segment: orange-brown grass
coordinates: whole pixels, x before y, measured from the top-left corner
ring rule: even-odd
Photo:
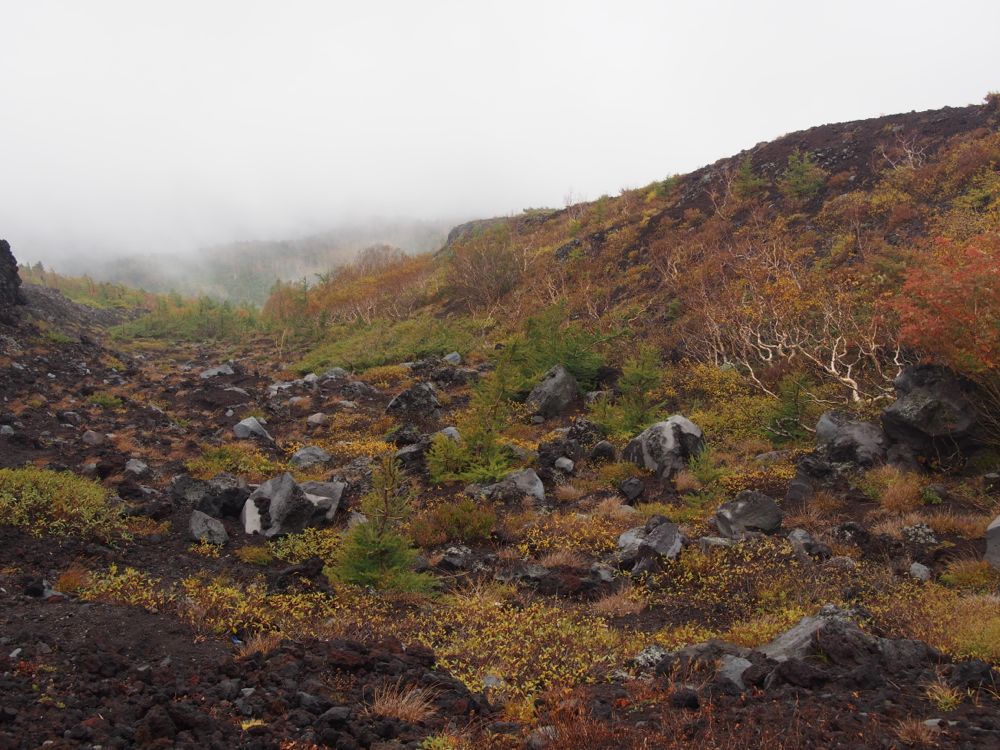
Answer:
[[[974,513],[959,513],[952,511],[942,511],[925,515],[925,523],[933,529],[937,534],[944,535],[952,534],[968,538],[975,538],[983,536],[988,525],[992,519],[990,515]]]
[[[562,567],[577,570],[583,570],[589,566],[587,559],[578,552],[567,549],[559,549],[548,552],[540,558],[539,563],[547,568],[557,568]]]
[[[406,686],[398,682],[376,688],[370,704],[364,709],[367,714],[400,720],[415,724],[427,721],[435,716],[437,710],[434,704],[435,692],[415,685]]]
[[[898,512],[913,511],[922,504],[922,482],[918,474],[903,471],[893,465],[884,465],[871,470],[862,478],[861,486],[866,495],[878,502],[885,509]]]
[[[91,579],[90,571],[78,564],[74,564],[61,573],[57,579],[55,585],[55,590],[70,595],[76,595],[90,585]]]
[[[903,536],[903,529],[921,523],[925,523],[926,518],[923,514],[915,512],[911,512],[901,515],[893,515],[887,516],[875,513],[871,514],[873,518],[882,517],[871,525],[871,529],[874,533],[883,535],[895,539],[901,539]]]
[[[675,487],[678,493],[696,492],[703,488],[702,484],[693,473],[685,469],[677,473],[674,479]]]
[[[1000,573],[992,568],[989,563],[984,560],[972,558],[961,558],[950,561],[940,578],[942,582],[959,590],[981,593],[988,593],[1000,590]]]
[[[576,487],[570,484],[564,484],[556,487],[553,493],[554,497],[558,502],[565,503],[575,502],[583,496],[583,492]]]
[[[637,593],[628,587],[619,591],[608,594],[593,602],[591,609],[594,614],[605,617],[621,617],[640,613],[645,607],[645,603]]]
[[[257,654],[265,655],[272,652],[278,648],[285,636],[282,633],[275,631],[257,633],[249,636],[239,647],[237,658],[244,659]]]
[[[606,519],[614,521],[624,521],[634,517],[635,513],[630,508],[630,506],[625,506],[620,498],[607,498],[598,503],[591,513],[594,517]]]
[[[925,724],[921,718],[907,718],[899,721],[894,728],[895,737],[907,747],[927,747],[935,744],[939,730]]]

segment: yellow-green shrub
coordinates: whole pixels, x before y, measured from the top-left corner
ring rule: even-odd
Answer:
[[[107,542],[125,535],[124,519],[119,508],[112,506],[108,492],[97,482],[65,472],[58,472],[30,467],[15,469],[0,469],[0,515],[7,524],[24,528],[34,535],[50,534],[96,539]]]

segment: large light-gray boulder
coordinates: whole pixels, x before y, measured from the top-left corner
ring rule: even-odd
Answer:
[[[308,494],[298,485],[290,474],[285,473],[264,483],[247,498],[241,517],[244,529],[249,534],[259,533],[268,538],[284,534],[297,533],[324,520],[334,502],[329,498],[321,497],[313,493]]]
[[[194,510],[189,521],[189,529],[191,538],[197,542],[207,542],[211,544],[222,546],[228,542],[229,537],[222,522],[198,510]]]
[[[623,452],[623,459],[631,462],[642,468],[655,472],[660,478],[667,478],[686,466],[691,458],[699,454],[704,448],[705,444],[703,432],[697,425],[682,415],[673,415],[669,419],[652,425],[630,441]]]
[[[347,487],[346,482],[335,480],[323,482],[319,481],[308,481],[300,485],[308,500],[314,504],[320,510],[326,509],[323,515],[325,520],[332,521],[340,507],[343,494]]]
[[[986,534],[987,547],[986,547],[985,560],[995,569],[1000,570],[1000,515],[989,524]]]
[[[273,439],[259,420],[256,417],[252,416],[244,419],[235,425],[233,429],[236,439],[251,439],[256,438],[265,440],[273,443]]]
[[[580,395],[580,389],[577,380],[563,365],[559,364],[551,368],[531,391],[526,402],[532,409],[534,414],[547,418],[553,417],[563,413]]]
[[[886,457],[887,440],[883,430],[875,424],[855,420],[842,412],[828,411],[821,416],[816,427],[816,439],[818,444],[826,450],[831,461],[851,463],[861,466],[871,466],[883,462]]]
[[[773,533],[780,528],[783,518],[783,512],[773,499],[763,493],[753,490],[744,490],[737,495],[735,499],[719,507],[712,519],[722,536],[733,539],[738,538],[749,532]]]
[[[543,484],[536,472],[532,469],[528,468],[510,473],[504,477],[503,481],[511,484],[515,487],[522,493],[530,496],[540,501],[545,500],[545,489]]]
[[[803,617],[796,625],[779,635],[767,644],[757,649],[773,660],[781,662],[790,659],[803,659],[812,652],[814,635],[822,629],[834,623],[856,628],[854,611],[840,609],[833,605],[827,605],[816,615]]]

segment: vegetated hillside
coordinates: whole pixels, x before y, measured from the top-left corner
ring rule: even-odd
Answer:
[[[415,257],[376,247],[316,285],[279,286],[263,311],[162,295],[144,318],[119,326],[120,312],[79,307],[56,292],[26,285],[26,305],[7,305],[0,346],[0,747],[420,748],[426,750],[881,747],[994,748],[1000,736],[1000,396],[996,376],[1000,305],[997,180],[1000,152],[994,99],[987,106],[903,116],[800,133],[690,175],[562,211],[540,210],[456,228],[442,251]],[[11,262],[0,266],[0,289],[16,288]]]
[[[238,303],[242,302],[263,303],[275,282],[313,278],[352,260],[361,250],[369,246],[385,244],[401,248],[408,253],[422,253],[439,247],[447,231],[445,223],[417,221],[385,220],[342,227],[336,230],[292,240],[276,241],[246,241],[203,248],[196,254],[183,258],[181,263],[174,254],[127,257],[95,262],[93,258],[68,259],[59,270],[69,274],[87,274],[99,280],[115,282],[155,292],[175,291],[185,296],[207,295],[216,299]]]
[[[769,390],[791,368],[840,387],[850,399],[867,400],[890,394],[901,318],[891,301],[900,294],[909,269],[935,263],[952,267],[947,255],[970,245],[994,245],[1000,211],[1000,143],[998,101],[994,96],[985,104],[823,126],[778,138],[694,172],[562,210],[534,212],[456,227],[442,251],[368,271],[348,270],[305,293],[291,286],[276,290],[265,308],[272,321],[296,329],[381,319],[380,326],[423,316],[476,319],[498,339],[530,315],[554,304],[564,304],[566,317],[606,334],[622,332],[658,347],[671,358],[735,364]]]

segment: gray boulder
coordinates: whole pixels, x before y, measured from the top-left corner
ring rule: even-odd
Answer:
[[[255,417],[251,416],[237,423],[233,428],[234,434],[237,439],[250,439],[257,438],[265,440],[273,443],[273,439],[264,427],[262,423]]]
[[[136,477],[145,477],[149,472],[149,466],[144,462],[138,459],[129,459],[125,465],[125,472]]]
[[[434,386],[429,383],[417,383],[397,395],[391,400],[386,409],[387,413],[406,412],[424,415],[429,415],[441,407],[437,398]]]
[[[309,468],[321,464],[325,464],[331,460],[331,455],[320,447],[316,446],[306,446],[295,452],[290,459],[290,463],[297,468]]]
[[[314,427],[319,427],[328,423],[330,418],[324,413],[318,412],[309,416],[306,421],[309,426]]]
[[[545,489],[541,480],[533,469],[529,468],[513,472],[505,476],[503,481],[511,484],[524,494],[529,495],[540,501],[544,501],[545,497]]]
[[[526,402],[533,410],[534,414],[547,418],[553,417],[563,413],[580,395],[580,389],[577,380],[562,364],[553,367],[544,375],[542,379],[531,391]]]
[[[222,473],[207,481],[197,480],[187,475],[183,475],[173,478],[171,486],[171,494],[186,505],[213,517],[238,517],[250,492],[249,487],[244,479],[227,473]]]
[[[349,375],[348,371],[340,367],[333,367],[325,372],[321,377],[321,380],[334,380],[347,379]]]
[[[681,553],[685,538],[677,525],[659,516],[653,516],[645,526],[630,529],[621,534],[617,544],[618,548],[615,556],[620,567],[636,571],[651,559],[674,559]]]
[[[264,483],[247,498],[240,518],[247,534],[259,533],[269,538],[283,534],[298,533],[324,519],[332,504],[329,498],[321,498],[315,495],[307,495],[290,474],[285,473]]]
[[[323,515],[325,521],[332,521],[340,507],[343,494],[347,487],[346,482],[334,480],[325,482],[317,481],[309,481],[300,485],[308,500],[320,510],[326,509]]]
[[[94,447],[99,447],[105,445],[107,442],[107,437],[103,434],[92,430],[88,430],[83,433],[82,440],[87,446]]]
[[[923,365],[906,368],[894,382],[897,392],[897,400],[882,413],[882,422],[885,432],[892,440],[906,445],[918,456],[932,457],[951,454],[958,448],[973,448],[977,443],[978,413],[970,396],[971,386],[954,373],[945,368]]]
[[[652,425],[630,441],[623,452],[623,459],[655,473],[662,478],[668,478],[687,465],[689,460],[701,452],[705,445],[703,432],[699,427],[682,415],[673,415],[669,419]]]
[[[220,376],[231,376],[236,374],[231,364],[227,363],[222,365],[204,370],[200,374],[200,379],[211,379]]]
[[[909,576],[914,579],[923,582],[928,582],[931,578],[931,572],[929,568],[921,563],[917,562],[913,562],[909,567],[908,572]]]
[[[229,537],[221,521],[195,509],[189,519],[189,530],[191,538],[197,542],[206,542],[221,546],[228,542]]]
[[[833,605],[826,605],[817,615],[804,617],[794,626],[757,650],[774,660],[780,662],[790,659],[803,659],[812,652],[814,634],[833,623],[857,627],[854,623],[855,612],[848,610],[843,610]]]
[[[1000,570],[1000,515],[989,524],[986,534],[986,547],[985,560],[995,569]]]
[[[816,442],[827,451],[830,461],[850,463],[866,467],[885,462],[887,441],[881,428],[871,423],[854,420],[841,412],[829,411],[822,415],[816,426]]]
[[[461,364],[463,360],[461,355],[456,350],[444,356],[443,360],[450,365],[457,366]]]
[[[713,518],[716,527],[723,536],[733,539],[739,538],[748,532],[773,533],[780,528],[783,518],[783,512],[773,499],[763,493],[752,490],[744,490],[737,495],[735,499],[719,507]]]

